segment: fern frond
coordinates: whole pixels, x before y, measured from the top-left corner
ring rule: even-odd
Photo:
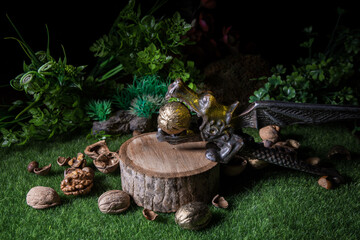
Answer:
[[[88,116],[92,119],[96,121],[103,121],[107,120],[107,118],[111,113],[111,101],[109,100],[91,100],[86,107],[86,112]]]

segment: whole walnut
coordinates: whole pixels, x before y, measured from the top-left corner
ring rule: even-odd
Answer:
[[[162,129],[165,132],[169,134],[178,134],[185,130],[189,129],[190,124],[191,120],[191,115],[187,107],[183,104],[179,102],[169,102],[160,108],[159,113],[158,120],[158,127]]]
[[[212,216],[212,214],[209,208],[205,203],[199,202],[192,202],[187,204],[180,207],[175,214],[175,221],[178,225],[184,229],[194,230],[198,230],[203,228],[207,226],[211,220]]]
[[[43,209],[55,206],[60,204],[61,203],[60,198],[56,191],[53,189],[49,187],[37,186],[38,187],[33,187],[28,193],[26,199],[27,204],[32,207],[36,209]]]
[[[130,198],[129,194],[123,191],[119,190],[111,190],[104,193],[99,197],[98,202],[98,206],[100,211],[104,213],[113,214],[117,214],[123,212],[129,208],[130,204]]]
[[[85,171],[81,169],[75,169],[69,173],[65,175],[65,179],[62,181],[60,186],[62,191],[67,195],[82,195],[86,194],[90,192],[93,185],[93,182],[94,174],[88,171]]]
[[[262,140],[265,141],[269,141],[273,143],[277,142],[279,138],[279,135],[280,127],[275,125],[269,125],[264,127],[259,130],[259,134]]]
[[[94,160],[97,158],[98,158],[99,155],[108,153],[109,152],[110,152],[106,143],[105,140],[100,140],[102,141],[99,141],[86,147],[84,151],[85,154]]]

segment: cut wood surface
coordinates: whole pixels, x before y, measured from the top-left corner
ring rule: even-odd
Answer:
[[[205,157],[205,142],[192,142],[175,145],[171,145],[165,142],[157,142],[156,133],[147,133],[131,138],[120,147],[120,165],[121,171],[122,189],[130,194],[137,205],[154,211],[165,212],[175,212],[180,206],[193,201],[200,201],[209,202],[216,194],[218,190],[219,172],[219,167],[217,163],[209,161]]]

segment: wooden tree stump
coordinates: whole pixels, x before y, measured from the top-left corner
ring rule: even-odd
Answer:
[[[120,147],[120,162],[122,189],[131,195],[137,205],[154,211],[163,212],[174,212],[181,206],[190,202],[197,201],[210,202],[213,196],[217,195],[219,179],[219,165],[206,159],[205,156],[205,142],[193,142],[176,145],[171,145],[165,142],[157,142],[156,133],[148,133],[132,137]]]

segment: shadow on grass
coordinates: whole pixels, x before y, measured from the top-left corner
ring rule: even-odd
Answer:
[[[64,171],[66,170],[60,169],[54,169],[52,166],[52,168],[48,174],[46,175],[49,177],[57,177],[59,176],[64,175]]]
[[[212,218],[209,224],[204,230],[208,229],[207,228],[212,229],[213,227],[221,225],[221,223],[225,221],[225,217],[226,213],[218,212],[216,212],[212,211]]]
[[[157,217],[155,221],[160,224],[169,224],[170,220],[169,222],[169,217],[168,213],[160,213]],[[137,209],[140,207],[136,206],[135,205],[134,210],[135,208]],[[173,222],[173,219],[172,220]]]
[[[275,165],[270,165],[263,169],[255,169],[248,166],[243,173],[237,176],[232,177],[221,174],[220,179],[220,194],[223,196],[231,197],[231,196],[251,190],[256,187],[258,183],[266,181],[272,181],[276,178],[282,178],[287,177],[290,181],[294,175],[294,178],[299,177],[299,174],[304,175],[304,177],[312,178],[315,183],[321,176],[316,175],[304,172]],[[334,184],[333,189],[352,183],[353,179],[344,172],[340,172],[340,173],[344,179],[344,182],[340,184]],[[328,168],[334,168],[334,163],[329,160],[321,161],[321,167]],[[230,204],[228,210],[231,210],[231,206]]]
[[[292,133],[280,133],[280,141],[286,141],[288,139],[293,139],[299,142],[302,142],[304,140],[304,136],[300,134]]]
[[[95,174],[94,181],[94,185],[91,192],[87,195],[90,196],[99,196],[110,189],[111,187],[110,185],[106,183],[105,178],[106,180],[106,175],[104,174]]]
[[[224,196],[231,196],[235,194],[238,194],[243,192],[248,191],[254,188],[258,182],[265,181],[272,179],[273,180],[275,176],[280,178],[285,177],[290,177],[291,171],[296,172],[296,170],[289,169],[281,167],[274,165],[270,165],[263,169],[254,169],[250,167],[247,167],[244,172],[237,176],[231,176],[233,177],[226,176],[222,174],[220,178],[220,186],[223,186],[220,190],[220,194]],[[314,175],[309,174],[309,177],[313,177]],[[231,204],[228,208],[231,209]]]

